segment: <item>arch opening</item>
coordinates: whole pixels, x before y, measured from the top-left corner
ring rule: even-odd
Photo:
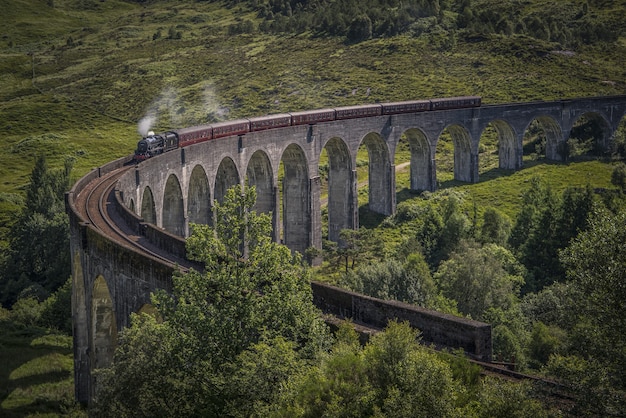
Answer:
[[[359,187],[358,196],[359,207],[366,207],[370,212],[383,215],[390,215],[392,212],[393,202],[392,200],[395,195],[395,187],[392,186],[393,178],[392,180],[391,166],[389,152],[387,145],[378,133],[369,133],[363,139],[359,148],[356,161],[357,171],[357,178],[362,179],[367,171],[367,188],[363,188]],[[367,160],[363,159],[367,154]],[[361,214],[359,218],[361,221]]]
[[[327,204],[326,211],[328,219],[328,240],[338,242],[341,229],[354,229],[356,225],[356,217],[354,205],[354,185],[355,174],[352,167],[352,159],[348,148],[345,142],[340,138],[335,137],[330,139],[326,144],[324,148],[325,151],[326,167],[324,176],[327,183]],[[322,167],[322,158],[320,158],[320,167]]]
[[[157,224],[156,215],[156,208],[152,191],[151,191],[150,187],[146,187],[143,193],[141,205],[141,211],[140,215],[143,220],[148,223],[156,225]]]
[[[436,176],[438,185],[453,181],[468,182],[472,181],[472,171],[471,140],[469,132],[462,125],[451,125],[442,131],[438,138],[436,148]]]
[[[282,242],[293,251],[297,251],[303,254],[310,244],[311,226],[310,195],[310,189],[307,160],[303,150],[295,144],[291,144],[284,151],[281,159],[282,183],[281,198]]]
[[[420,129],[412,128],[404,132],[401,136],[396,148],[394,159],[396,174],[396,188],[408,187],[411,192],[434,191],[432,179],[432,165],[430,145],[425,134]]]
[[[168,177],[165,188],[163,202],[162,225],[165,230],[173,234],[185,237],[185,222],[183,197],[181,187],[178,178],[173,174]]]
[[[246,179],[248,187],[254,186],[256,189],[256,201],[253,209],[258,213],[275,213],[275,191],[271,163],[266,153],[262,151],[256,151],[252,156],[248,164],[246,172]]]
[[[188,219],[190,223],[212,225],[212,211],[210,197],[210,191],[208,178],[204,169],[199,164],[193,168],[189,181],[187,208]]]
[[[580,116],[573,125],[567,142],[567,155],[568,159],[577,158],[581,158],[586,156],[599,157],[611,152],[610,142],[611,140],[611,128],[608,122],[599,113],[587,113]]]
[[[551,117],[547,116],[539,116],[530,122],[524,133],[523,142],[523,153],[525,161],[535,161],[544,158],[551,160],[562,160],[564,151],[562,146],[558,146],[561,144],[562,133],[561,128],[557,122]]]
[[[111,364],[117,343],[117,328],[116,319],[113,302],[107,283],[103,276],[99,275],[96,279],[94,283],[92,295],[92,316],[91,314],[92,324],[91,328],[92,332],[91,340],[92,354],[93,352],[91,370],[107,367]]]
[[[478,150],[479,154],[479,175],[498,169],[513,170],[521,167],[515,132],[508,122],[501,120],[494,120],[487,125],[481,134]]]
[[[230,157],[226,157],[221,161],[216,174],[214,193],[214,197],[217,202],[222,203],[228,189],[240,183],[238,171],[234,162]]]

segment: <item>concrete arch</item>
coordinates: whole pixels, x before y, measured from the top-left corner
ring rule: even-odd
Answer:
[[[94,282],[92,294],[91,308],[91,346],[92,350],[91,363],[91,370],[107,367],[111,364],[117,343],[117,326],[114,305],[106,280],[102,275],[99,275]]]
[[[281,158],[284,168],[284,175],[282,189],[283,243],[293,251],[297,251],[303,254],[310,244],[311,224],[310,186],[309,181],[308,164],[305,153],[300,146],[292,143],[284,151]]]
[[[152,191],[148,185],[143,192],[141,206],[141,211],[140,216],[145,222],[157,225],[156,207]]]
[[[405,131],[403,135],[408,141],[411,155],[410,160],[410,189],[416,191],[433,191],[435,188],[431,174],[433,167],[430,145],[425,133],[420,129],[416,128],[412,128]]]
[[[386,143],[378,133],[370,132],[362,139],[361,144],[366,146],[368,152],[369,164],[369,210],[385,215],[389,215],[393,213],[395,197],[395,186],[392,188],[395,173],[392,172],[389,149]],[[356,154],[352,157],[356,159]]]
[[[184,204],[181,186],[179,181],[175,174],[170,174],[166,182],[163,198],[162,223],[162,228],[173,234],[181,236],[185,236],[185,227]]]
[[[537,116],[528,123],[525,129],[525,133],[529,129],[532,123],[536,121],[544,132],[546,137],[545,152],[546,159],[560,161],[562,161],[564,157],[563,136],[561,127],[557,121],[553,117],[544,115],[542,116]]]
[[[329,166],[328,179],[328,236],[329,240],[339,242],[339,234],[342,229],[354,229],[356,226],[356,210],[355,206],[356,176],[352,163],[352,159],[347,144],[340,138],[334,137],[325,143],[328,159]]]
[[[229,157],[225,157],[220,163],[216,173],[214,192],[214,199],[218,202],[222,202],[228,189],[240,183],[240,179],[238,170],[233,160]]]
[[[187,214],[189,223],[204,224],[210,225],[212,222],[212,215],[210,195],[210,190],[208,178],[204,169],[201,165],[196,165],[193,169],[189,181],[187,203]]]
[[[259,213],[275,213],[276,205],[275,190],[273,174],[271,163],[267,154],[263,151],[257,150],[249,160],[246,172],[247,184],[256,188],[257,199],[253,209]]]
[[[472,182],[474,177],[474,165],[472,162],[472,158],[471,137],[469,131],[463,126],[459,124],[454,124],[448,126],[442,131],[437,140],[438,142],[442,134],[447,130],[452,139],[454,150],[454,179],[459,181],[468,182]]]
[[[593,137],[593,149],[594,153],[599,155],[610,151],[611,149],[612,131],[611,124],[602,113],[596,112],[587,112],[580,115],[574,120],[568,136],[566,139],[568,146],[568,156],[571,155],[572,148],[571,139],[580,122],[587,121],[593,123],[600,129],[600,137]]]
[[[522,156],[521,143],[514,129],[509,122],[501,119],[496,119],[487,124],[483,132],[490,126],[492,126],[496,132],[498,137],[498,168],[515,170],[520,168],[522,164]]]

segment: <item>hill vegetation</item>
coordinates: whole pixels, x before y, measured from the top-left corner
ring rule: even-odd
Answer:
[[[0,47],[0,127],[4,146],[0,156],[0,241],[1,255],[0,289],[3,302],[20,300],[11,311],[0,310],[0,325],[13,336],[0,350],[11,357],[22,340],[26,347],[48,328],[67,329],[68,283],[55,292],[69,270],[69,259],[56,264],[45,243],[62,241],[48,234],[36,247],[29,240],[47,230],[63,234],[62,188],[94,167],[131,153],[146,126],[156,130],[271,113],[373,102],[477,94],[486,104],[626,93],[626,5],[625,1],[369,0],[247,0],[238,1],[4,0]],[[405,300],[460,315],[467,315],[494,323],[494,348],[501,359],[567,379],[588,396],[578,413],[613,414],[615,396],[625,385],[614,376],[623,371],[623,341],[612,336],[620,327],[620,319],[592,304],[578,312],[583,321],[567,320],[582,294],[598,285],[593,301],[611,300],[611,276],[586,275],[582,247],[599,239],[592,227],[609,237],[607,224],[624,222],[619,210],[626,171],[612,159],[596,160],[584,131],[595,130],[592,123],[581,126],[572,143],[578,150],[568,164],[551,164],[542,159],[541,131],[532,126],[526,139],[524,169],[514,173],[497,169],[497,143],[488,132],[481,143],[481,182],[465,185],[452,181],[449,140],[444,134],[437,154],[441,192],[417,196],[409,191],[407,171],[398,171],[398,214],[385,220],[361,208],[362,231],[346,237],[347,248],[325,247],[326,261],[315,277],[382,297]],[[333,378],[344,363],[361,367],[353,377],[375,379],[370,361],[385,342],[383,337],[363,352],[346,337],[334,347],[336,356],[300,375],[280,401],[304,410],[333,391]],[[38,353],[5,365],[0,384],[12,390],[1,394],[2,412],[30,413],[38,403],[15,389],[29,378],[11,378]],[[44,348],[60,353],[62,366],[49,377],[68,388],[67,340],[61,344],[43,343]],[[450,383],[447,366],[409,347],[412,368],[432,364]],[[474,260],[491,278],[472,288],[462,288],[463,278],[473,277],[466,260]],[[46,397],[46,409],[72,411],[71,391]],[[387,398],[373,395],[368,399],[401,407],[397,383],[385,387]],[[474,387],[473,397],[484,409],[504,401]],[[624,158],[625,128],[616,137],[613,159]],[[480,300],[462,300],[470,291],[487,297]],[[526,402],[526,392],[513,389],[509,394]],[[324,393],[305,392],[321,380]],[[246,351],[236,360],[244,364],[254,352]],[[271,348],[288,355],[288,343]],[[249,350],[266,350],[265,340]],[[362,170],[366,172],[367,156],[360,156]],[[41,286],[20,294],[35,281]],[[411,332],[396,330],[395,339]],[[489,411],[475,407],[474,416]],[[367,201],[367,189],[358,198]],[[602,255],[586,254],[595,261]],[[576,239],[578,231],[590,231]]]

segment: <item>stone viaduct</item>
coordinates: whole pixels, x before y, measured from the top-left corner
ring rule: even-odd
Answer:
[[[435,159],[437,144],[444,130],[450,134],[454,147],[454,179],[466,182],[477,182],[479,178],[479,145],[482,134],[488,126],[493,127],[498,137],[499,168],[515,170],[522,168],[522,140],[531,123],[537,121],[546,134],[546,159],[563,160],[567,158],[567,141],[576,122],[583,116],[598,120],[603,131],[596,143],[606,150],[626,111],[626,96],[619,96],[483,106],[479,107],[360,118],[273,129],[218,139],[174,150],[136,165],[118,180],[116,189],[119,203],[142,223],[155,225],[173,239],[184,240],[192,223],[212,223],[212,203],[221,200],[228,188],[236,184],[257,186],[257,210],[273,213],[274,238],[295,251],[303,252],[309,247],[321,248],[322,234],[320,160],[324,149],[328,159],[328,239],[338,241],[340,229],[358,228],[357,151],[364,144],[369,154],[369,210],[387,215],[394,213],[396,205],[395,154],[402,137],[408,140],[411,152],[410,167],[411,190],[434,190],[437,186]],[[149,294],[157,288],[170,289],[172,272],[177,268],[137,254],[131,249],[113,242],[92,227],[76,208],[76,198],[87,183],[122,164],[115,161],[80,180],[68,194],[67,205],[70,217],[73,276],[73,307],[76,396],[79,401],[87,402],[93,394],[91,370],[110,363],[118,330],[129,325],[129,315],[150,302]]]

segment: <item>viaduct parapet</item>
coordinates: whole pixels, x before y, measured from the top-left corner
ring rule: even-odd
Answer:
[[[454,179],[476,183],[479,178],[479,148],[481,135],[489,125],[498,135],[499,168],[514,170],[522,168],[522,140],[531,123],[536,120],[546,133],[546,158],[556,160],[567,159],[567,143],[573,126],[583,116],[596,119],[604,131],[596,141],[600,148],[609,150],[613,136],[626,112],[626,96],[497,105],[350,119],[273,129],[213,140],[168,152],[130,167],[130,158],[115,161],[92,172],[77,182],[67,196],[67,207],[70,218],[73,288],[72,309],[73,318],[76,397],[80,402],[88,402],[96,385],[91,370],[110,364],[119,331],[129,325],[129,317],[150,303],[150,293],[157,289],[171,289],[171,278],[178,265],[149,256],[106,235],[86,216],[79,203],[94,182],[117,170],[123,171],[116,181],[114,209],[134,231],[152,237],[180,255],[192,223],[212,224],[212,205],[222,199],[227,189],[236,184],[257,186],[257,211],[272,212],[274,239],[301,253],[309,247],[321,248],[322,239],[320,163],[324,150],[328,158],[328,239],[338,241],[340,229],[358,229],[357,152],[363,144],[369,154],[369,210],[386,215],[394,214],[396,208],[395,155],[401,138],[407,138],[410,148],[410,189],[434,191],[437,187],[435,156],[440,137],[447,129],[454,143]],[[459,346],[480,347],[479,357],[490,360],[490,328],[484,324],[440,325],[453,319],[443,317],[435,321],[441,329],[464,329],[463,333],[473,340]],[[357,306],[377,307],[379,302],[353,296],[329,296],[329,288],[323,287],[325,301],[333,300],[333,309],[352,311]],[[340,299],[352,304],[352,308],[340,308]],[[383,310],[397,315],[397,306]],[[379,317],[371,312],[363,317]]]

